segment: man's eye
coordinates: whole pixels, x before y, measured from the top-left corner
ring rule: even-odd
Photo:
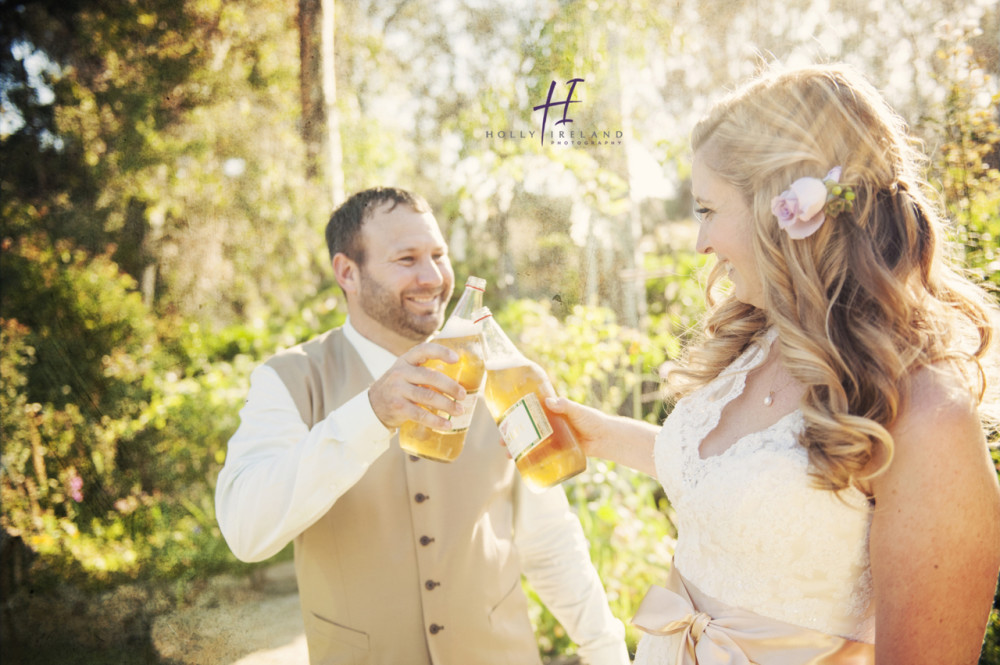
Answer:
[[[414,261],[414,257],[410,256],[405,256],[397,259],[398,262],[405,263],[411,263]]]
[[[696,221],[700,222],[704,221],[708,215],[713,211],[705,207],[699,207],[694,210],[694,214]]]

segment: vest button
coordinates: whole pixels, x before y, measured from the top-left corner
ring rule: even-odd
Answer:
[[[425,588],[428,590],[434,590],[435,587],[440,585],[442,583],[435,581],[431,580],[427,580],[425,583]]]
[[[430,633],[433,635],[435,635],[441,631],[444,630],[444,626],[443,626],[436,624],[432,624],[429,629]]]
[[[431,537],[424,535],[419,540],[419,541],[421,545],[426,546],[435,541],[435,539]]]
[[[414,498],[415,498],[416,502],[421,503],[430,498],[429,496],[422,493],[417,493]]]

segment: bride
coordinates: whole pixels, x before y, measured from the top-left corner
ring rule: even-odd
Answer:
[[[940,243],[942,220],[920,171],[923,160],[901,121],[866,80],[845,66],[818,66],[759,77],[714,107],[694,130],[692,185],[700,227],[697,250],[717,257],[710,283],[727,276],[732,288],[708,313],[702,341],[677,373],[680,399],[661,429],[559,399],[549,401],[550,409],[566,414],[589,455],[610,459],[658,477],[676,511],[679,537],[669,577],[647,595],[633,621],[644,633],[634,662],[649,665],[756,663],[766,665],[866,663],[918,665],[975,664],[978,658],[1000,566],[1000,493],[977,409],[986,385],[981,365],[991,341],[995,305],[945,261]]]

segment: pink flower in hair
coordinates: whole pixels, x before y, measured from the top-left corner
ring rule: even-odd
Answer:
[[[772,199],[771,209],[778,221],[779,227],[786,231],[791,238],[796,239],[807,238],[817,231],[826,220],[826,208],[828,200],[831,196],[839,196],[832,194],[831,187],[838,184],[842,168],[838,166],[833,168],[824,179],[806,177],[795,180],[789,188],[780,195]]]

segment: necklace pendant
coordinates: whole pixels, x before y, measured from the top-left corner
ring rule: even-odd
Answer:
[[[774,394],[772,390],[768,395],[764,397],[763,402],[764,407],[769,407],[773,404],[774,398]]]

